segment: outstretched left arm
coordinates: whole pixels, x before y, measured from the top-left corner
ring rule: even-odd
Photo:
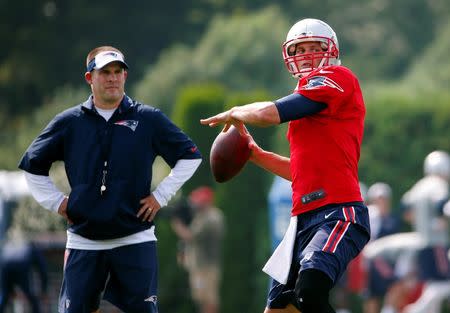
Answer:
[[[232,125],[238,126],[242,123],[261,127],[265,127],[273,125],[278,125],[280,122],[280,117],[274,102],[268,101],[263,102],[257,102],[241,106],[236,106],[229,110],[208,118],[200,120],[201,124],[210,126],[211,128],[221,124],[225,124],[224,131],[226,131]]]

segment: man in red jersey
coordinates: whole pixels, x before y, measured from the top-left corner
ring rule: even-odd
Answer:
[[[329,293],[352,259],[356,257],[369,239],[370,233],[367,207],[363,204],[358,181],[358,164],[363,133],[365,110],[364,102],[357,78],[349,69],[340,65],[338,40],[335,33],[329,25],[317,19],[303,19],[292,26],[283,45],[283,57],[289,72],[299,80],[293,93],[275,101],[258,102],[236,107],[206,119],[202,119],[201,123],[213,127],[224,123],[224,132],[233,124],[250,140],[249,146],[252,150],[250,160],[261,167],[292,182],[293,202],[291,222],[282,241],[262,270],[274,278],[264,313],[287,313],[300,311],[304,313],[324,313],[335,312],[329,302]],[[261,149],[246,130],[244,124],[262,127],[281,124],[289,121],[287,137],[290,144],[290,158]]]

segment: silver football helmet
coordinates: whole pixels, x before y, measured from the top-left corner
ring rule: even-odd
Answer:
[[[431,175],[438,175],[443,177],[449,180],[450,178],[450,157],[448,153],[444,151],[436,150],[427,155],[424,161],[424,173],[426,176]]]
[[[329,25],[322,21],[317,19],[308,18],[306,19],[302,19],[292,26],[287,35],[286,40],[282,46],[284,61],[289,72],[295,77],[300,77],[305,76],[311,72],[316,67],[306,68],[300,69],[297,62],[307,59],[321,59],[320,63],[317,68],[330,65],[340,65],[338,40],[335,32]],[[291,48],[301,42],[320,42],[323,51],[299,55],[295,55],[295,49]]]

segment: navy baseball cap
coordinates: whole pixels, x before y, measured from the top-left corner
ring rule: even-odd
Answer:
[[[116,51],[103,51],[99,53],[88,63],[87,67],[87,71],[90,72],[93,70],[100,69],[107,65],[108,64],[114,62],[119,62],[127,69],[129,68],[125,61],[124,60],[124,56],[120,53]]]

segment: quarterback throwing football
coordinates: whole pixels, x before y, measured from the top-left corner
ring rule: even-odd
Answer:
[[[367,207],[363,204],[358,181],[358,165],[364,125],[365,107],[358,80],[348,68],[340,65],[338,40],[332,28],[322,21],[308,18],[301,20],[292,26],[282,47],[284,60],[289,72],[299,80],[293,93],[275,101],[258,102],[236,107],[211,117],[201,120],[202,124],[213,126],[225,124],[224,132],[232,125],[239,128],[241,133],[249,138],[251,151],[250,161],[271,172],[292,181],[293,201],[290,223],[283,240],[263,268],[273,279],[267,302],[265,313],[297,312],[308,313],[324,313],[335,312],[329,302],[329,292],[342,274],[351,260],[357,256],[369,239],[370,233]],[[277,125],[289,121],[287,136],[290,146],[290,158],[261,149],[246,130],[244,124],[259,126]]]

